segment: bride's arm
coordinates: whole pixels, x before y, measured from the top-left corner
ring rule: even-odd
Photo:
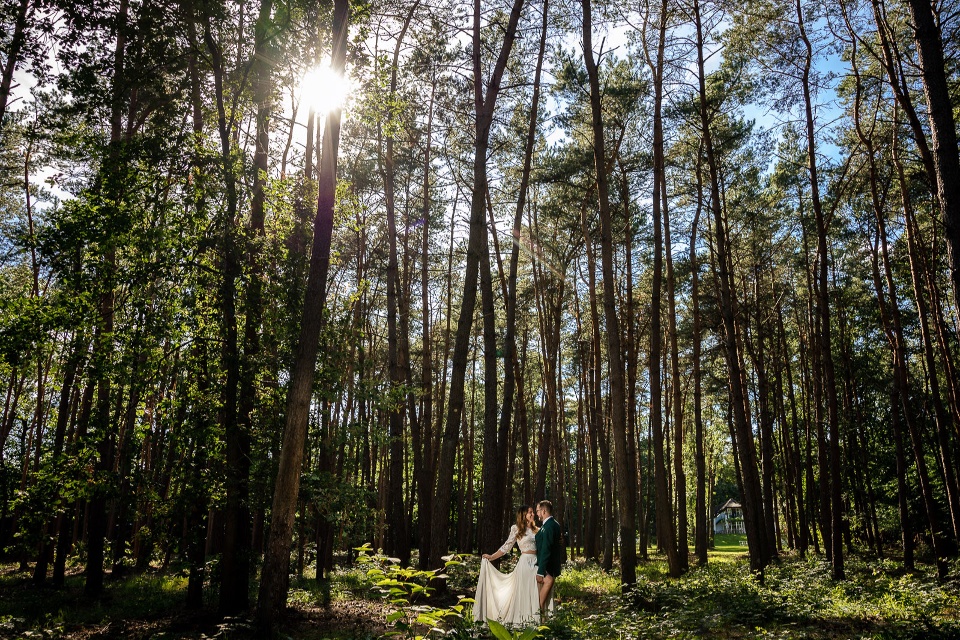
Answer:
[[[517,539],[518,530],[516,525],[512,525],[507,539],[503,545],[493,554],[483,554],[482,558],[491,561],[495,560],[505,555],[511,551]]]

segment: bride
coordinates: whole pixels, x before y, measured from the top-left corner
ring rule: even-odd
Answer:
[[[517,511],[516,524],[512,525],[506,542],[493,554],[483,554],[481,564],[473,611],[474,620],[480,621],[495,620],[507,626],[515,626],[536,623],[540,617],[538,587],[536,579],[537,569],[535,535],[537,531],[533,508],[523,504]],[[491,562],[509,553],[515,544],[520,548],[521,554],[514,570],[508,574],[501,573]]]

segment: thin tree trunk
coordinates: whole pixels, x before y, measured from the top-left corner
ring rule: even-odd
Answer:
[[[30,181],[32,155],[34,142],[32,138],[28,141],[23,166],[24,201],[28,224],[32,280],[31,295],[32,300],[39,305],[40,290],[39,285],[39,267],[36,251],[36,238]],[[46,404],[45,385],[47,374],[43,364],[44,337],[40,331],[35,338],[37,369],[36,402],[33,420],[37,434],[34,467],[39,472],[42,440],[42,427],[44,423],[44,408]],[[40,541],[33,579],[35,584],[41,585],[45,582],[50,553],[47,537],[48,524],[43,522],[40,526]],[[66,374],[71,384],[74,371],[68,370]],[[64,394],[61,392],[61,409],[64,409]],[[71,392],[65,382],[67,398]],[[60,454],[58,449],[54,454],[55,458]],[[2,111],[0,111],[0,121],[2,121]],[[59,440],[62,447],[62,435]]]
[[[205,537],[206,537],[209,496],[203,481],[203,471],[207,463],[207,434],[210,428],[210,417],[202,408],[197,414],[193,427],[194,452],[190,469],[191,477],[188,485],[191,499],[189,503],[188,514],[187,550],[190,569],[188,579],[186,605],[188,609],[201,609],[203,605],[203,591],[205,576]],[[196,342],[194,349],[198,370],[196,374],[196,382],[200,397],[204,397],[208,392],[209,385],[206,346]]]
[[[257,400],[256,377],[260,367],[261,339],[260,333],[263,315],[263,271],[261,251],[264,236],[266,188],[269,160],[270,123],[274,108],[273,102],[272,49],[272,0],[261,0],[254,36],[254,54],[252,64],[253,99],[256,106],[256,127],[253,166],[254,176],[251,195],[249,235],[247,242],[247,272],[244,311],[243,348],[241,353],[230,357],[238,359],[239,378],[237,382],[236,421],[226,421],[224,436],[226,448],[226,486],[225,535],[224,558],[231,559],[222,563],[219,607],[222,614],[231,615],[248,609],[251,557],[250,475],[252,422]],[[235,247],[237,263],[241,247]],[[237,320],[227,320],[232,326]]]
[[[280,179],[284,181],[287,177],[287,167],[290,149],[292,148],[294,132],[297,122],[297,117],[299,112],[300,102],[296,100],[295,94],[291,91],[291,115],[289,121],[289,127],[283,153],[281,158]]]
[[[143,369],[147,361],[147,355],[143,350],[142,333],[134,337],[133,346],[134,356],[128,378],[130,382],[129,397],[123,423],[118,450],[118,460],[116,465],[120,482],[119,491],[115,500],[115,517],[111,516],[115,521],[115,534],[112,545],[113,556],[112,577],[121,577],[125,569],[123,561],[127,553],[129,539],[133,533],[128,523],[132,499],[130,481],[130,470],[133,452],[131,443],[135,435],[138,413],[145,384],[143,377]]]
[[[748,349],[754,364],[754,370],[757,381],[757,403],[759,407],[759,425],[758,434],[760,442],[761,468],[764,514],[763,530],[766,537],[765,543],[772,559],[776,554],[776,544],[774,498],[774,461],[773,428],[774,417],[771,408],[770,380],[767,367],[766,350],[766,321],[763,315],[765,308],[762,301],[760,264],[755,266],[754,284],[755,320],[756,324],[753,339],[747,338]]]
[[[203,607],[203,592],[206,575],[206,543],[209,511],[209,496],[202,483],[202,472],[207,462],[206,439],[213,417],[205,412],[200,412],[194,425],[195,450],[191,468],[192,476],[189,486],[194,492],[187,517],[187,535],[189,570],[187,588],[186,605],[188,609],[199,609]],[[200,145],[204,127],[201,80],[199,66],[200,54],[197,27],[197,16],[193,3],[185,3],[183,9],[188,27],[190,50],[188,61],[191,86],[192,120],[194,143],[191,165],[191,176],[195,176],[200,170]],[[202,397],[209,393],[209,383],[206,344],[194,343],[197,367],[197,388]],[[136,563],[138,568],[151,557],[148,552],[135,549]],[[197,212],[204,212],[205,204],[201,197],[196,204]],[[146,527],[152,525],[152,518],[148,514]]]
[[[878,180],[878,171],[872,136],[873,131],[864,131],[861,110],[863,89],[857,57],[857,39],[852,39],[852,68],[856,82],[854,109],[854,124],[857,135],[866,150],[871,201],[877,227],[877,241],[880,251],[874,252],[874,283],[881,319],[890,345],[894,371],[894,382],[892,393],[894,403],[891,407],[893,432],[895,444],[898,481],[898,506],[901,523],[903,558],[905,568],[913,569],[913,543],[911,534],[906,477],[907,473],[901,428],[901,413],[909,424],[913,420],[909,405],[910,392],[906,348],[900,313],[900,307],[889,254],[884,206],[885,196],[881,196]],[[908,254],[911,258],[911,269],[916,294],[918,283],[917,265],[914,257],[914,245],[911,224],[907,223]],[[883,272],[887,292],[885,297],[877,258],[882,258]],[[903,175],[899,168],[896,144],[894,139],[893,158],[902,181]],[[904,204],[905,214],[909,215],[907,211],[909,204],[905,199]],[[923,305],[922,296],[917,295],[918,305]],[[890,299],[889,306],[884,299],[887,295]],[[847,26],[854,33],[848,21]],[[894,137],[899,134],[894,130]]]
[[[532,267],[534,296],[537,309],[537,317],[540,337],[542,384],[544,391],[544,405],[541,417],[541,435],[538,441],[537,452],[537,463],[534,487],[535,501],[547,496],[547,482],[550,465],[550,454],[559,435],[557,425],[559,417],[558,400],[559,345],[560,317],[561,310],[556,291],[558,284],[538,262]],[[531,227],[533,237],[542,237],[535,208],[530,215],[532,220]]]
[[[761,575],[769,560],[762,527],[764,517],[759,475],[753,438],[747,407],[747,395],[744,387],[738,340],[738,327],[734,311],[735,303],[729,268],[729,242],[721,202],[718,161],[714,151],[707,97],[702,28],[698,2],[694,0],[697,44],[700,121],[705,154],[708,163],[710,183],[710,204],[713,215],[720,314],[723,326],[723,345],[728,369],[731,415],[731,432],[735,437],[735,461],[741,477],[745,529],[747,536],[751,570]]]
[[[692,354],[692,373],[694,388],[693,397],[696,482],[695,531],[695,552],[699,566],[705,566],[708,561],[708,524],[710,520],[707,513],[708,505],[706,497],[706,465],[704,441],[704,430],[702,406],[702,379],[701,364],[702,336],[699,285],[699,268],[697,252],[698,227],[704,204],[702,165],[702,144],[698,149],[696,164],[697,190],[697,205],[691,227],[689,255],[691,274]]]
[[[662,304],[664,248],[663,230],[664,226],[663,205],[666,201],[664,173],[664,150],[662,116],[664,52],[666,21],[666,2],[661,5],[658,30],[659,36],[655,61],[645,47],[647,62],[653,75],[654,90],[653,139],[653,269],[650,311],[650,346],[648,371],[650,390],[650,409],[649,416],[653,440],[657,546],[666,554],[670,575],[678,578],[684,570],[677,548],[677,537],[669,485],[668,461],[664,452],[665,435],[663,421],[663,391],[661,378],[662,364]]]
[[[621,554],[621,583],[627,591],[636,581],[636,481],[632,444],[628,442],[625,406],[627,402],[621,341],[621,329],[616,307],[616,284],[614,279],[613,224],[606,165],[606,157],[598,71],[592,47],[592,20],[590,0],[582,0],[584,58],[589,78],[595,164],[601,227],[601,258],[603,281],[603,296],[610,378],[611,425],[615,443],[614,451],[617,488],[620,502],[619,519]]]
[[[79,499],[73,509],[67,508],[65,516],[61,519],[58,533],[57,544],[52,581],[53,586],[59,588],[64,586],[66,558],[74,542],[74,533],[78,518],[76,514],[71,516],[71,511],[78,515],[82,503]],[[69,456],[85,438],[89,423],[96,386],[91,379],[84,388],[81,397],[76,419],[75,438],[65,446]]]
[[[238,393],[240,370],[236,308],[236,291],[240,268],[235,229],[238,204],[237,179],[232,147],[233,118],[228,118],[223,85],[226,75],[221,47],[212,37],[211,16],[207,15],[205,20],[204,39],[211,57],[221,150],[221,167],[226,195],[226,208],[222,225],[221,249],[223,264],[222,280],[220,284],[219,299],[223,335],[222,358],[226,372],[223,393],[223,406],[220,420],[228,450],[232,441],[236,443],[238,427]],[[225,613],[237,612],[248,608],[248,593],[235,588],[239,581],[247,580],[248,571],[237,565],[245,560],[238,553],[237,529],[227,526],[221,563],[220,610]],[[238,495],[235,485],[227,487],[227,494],[234,498]],[[227,477],[232,484],[238,477],[232,473]]]
[[[588,393],[590,438],[595,464],[599,464],[602,471],[603,494],[600,493],[596,468],[593,469],[591,498],[595,501],[595,517],[602,520],[604,525],[598,535],[602,532],[603,543],[603,556],[602,567],[608,572],[612,567],[612,541],[615,535],[612,525],[612,495],[610,491],[612,484],[609,444],[606,429],[606,413],[604,409],[602,379],[602,341],[596,279],[596,261],[593,247],[594,241],[587,225],[586,213],[588,202],[585,200],[581,208],[581,222],[587,259],[587,269],[588,277],[587,286],[591,325],[591,337],[589,353]]]
[[[108,241],[103,258],[98,308],[99,320],[94,340],[94,359],[96,363],[96,404],[94,412],[96,435],[99,440],[97,470],[111,478],[114,464],[115,443],[110,410],[112,371],[115,292],[116,247]],[[121,0],[117,12],[116,41],[114,51],[114,71],[112,93],[109,162],[104,179],[109,199],[120,199],[123,185],[116,183],[123,179],[120,171],[122,159],[122,120],[126,91],[126,83],[124,78],[127,37],[128,0]],[[85,594],[97,598],[103,591],[104,572],[103,568],[106,527],[106,505],[108,486],[97,487],[90,501],[90,512],[87,528],[87,558]]]
[[[451,379],[446,424],[443,431],[432,520],[433,534],[448,530],[450,501],[459,427],[463,415],[465,374],[478,285],[485,253],[488,261],[485,201],[486,166],[490,129],[503,74],[517,34],[517,27],[525,0],[514,0],[500,52],[484,96],[480,70],[480,9],[477,4],[474,9],[474,81],[476,122],[470,226],[461,310],[458,321],[451,367]],[[446,550],[446,536],[435,535],[431,542],[429,566],[438,567]],[[485,353],[485,367],[490,387],[496,379],[495,347],[492,353]],[[494,395],[492,407],[488,399],[485,406],[490,409],[494,435],[492,443],[485,436],[485,446],[496,446],[496,399]],[[488,328],[485,332],[485,349],[489,349],[490,334]],[[502,484],[502,478],[493,477],[491,482]],[[490,274],[488,265],[484,278],[489,282]],[[492,281],[489,292],[492,312]],[[485,473],[489,473],[485,458],[484,465]],[[503,509],[497,509],[491,513],[499,514]]]
[[[785,518],[789,548],[797,550],[799,538],[797,527],[798,516],[797,509],[798,466],[794,465],[792,426],[787,417],[783,375],[784,364],[789,365],[789,355],[781,340],[782,304],[782,298],[778,297],[775,307],[775,312],[778,324],[775,328],[771,326],[771,352],[773,360],[774,378],[773,397],[779,425],[780,445],[780,455],[785,487],[786,511]],[[769,265],[772,290],[776,291],[778,285],[771,265]]]
[[[620,167],[620,187],[623,212],[625,278],[625,300],[622,304],[625,312],[626,334],[625,362],[626,376],[626,398],[635,398],[637,394],[637,382],[639,366],[639,351],[637,343],[637,330],[633,267],[634,261],[634,226],[630,210],[631,206],[630,187],[628,177],[622,163],[618,163]],[[628,442],[637,452],[637,409],[636,402],[627,402],[626,413]],[[643,527],[645,513],[640,503],[639,497],[643,492],[643,476],[640,465],[636,465],[637,488],[636,492],[637,508],[640,526]],[[647,559],[645,544],[641,544],[640,556],[643,560]]]
[[[844,525],[844,507],[842,499],[842,488],[839,411],[834,366],[832,354],[831,320],[827,272],[829,256],[828,247],[828,224],[821,203],[815,141],[815,125],[813,114],[810,73],[812,66],[813,48],[806,34],[803,9],[800,0],[796,1],[796,10],[800,36],[805,49],[802,84],[805,115],[808,171],[811,190],[811,202],[815,216],[817,232],[818,275],[817,280],[817,304],[820,324],[819,345],[829,428],[829,453],[830,483],[832,559],[831,574],[834,580],[845,580],[844,560],[841,535]]]
[[[286,603],[288,570],[294,518],[299,493],[300,475],[312,394],[330,258],[336,188],[341,115],[341,110],[335,107],[327,115],[322,144],[317,213],[314,223],[314,236],[300,332],[291,373],[283,441],[274,493],[270,531],[265,554],[258,600],[258,625],[262,632],[270,632],[277,617],[282,614]],[[345,69],[350,0],[334,0],[331,71],[341,77]]]
[[[815,293],[814,289],[807,226],[805,222],[801,227],[801,236],[803,248],[806,295],[804,314],[806,331],[801,333],[800,368],[804,390],[805,442],[807,501],[810,514],[811,535],[816,553],[820,553],[820,537],[823,537],[825,557],[830,560],[832,551],[830,526],[824,526],[824,520],[829,520],[830,502],[824,498],[830,493],[827,484],[829,473],[826,448],[823,444],[823,405],[822,376],[818,374],[822,369],[819,365],[819,351],[814,344],[818,321],[814,311]],[[817,437],[817,465],[819,473],[815,484],[813,456],[813,438]],[[797,186],[798,196],[798,208],[801,218],[805,217],[804,201],[800,186]],[[798,309],[796,322],[798,327],[803,326]],[[821,532],[817,536],[817,526]]]
[[[901,398],[904,410],[903,417],[906,423],[913,449],[918,478],[924,505],[931,533],[931,544],[940,577],[945,577],[947,569],[947,563],[939,540],[940,528],[937,516],[937,508],[933,495],[926,463],[925,450],[919,428],[906,402],[908,387],[901,381]],[[918,248],[916,244],[915,227],[910,197],[904,169],[899,156],[898,142],[896,137],[893,142],[892,157],[897,174],[902,204],[906,225],[908,248],[918,311],[921,315],[921,327],[925,329],[924,315],[925,305],[919,282],[918,265],[916,259]],[[936,377],[936,369],[929,372],[931,378]],[[928,350],[924,349],[927,356],[928,370],[930,361]],[[897,122],[895,110],[894,119],[895,126]]]
[[[680,572],[686,572],[689,568],[689,554],[688,541],[686,477],[683,466],[684,439],[683,406],[677,328],[676,295],[676,284],[673,267],[671,233],[667,194],[665,169],[661,166],[661,193],[663,200],[663,224],[665,251],[666,281],[668,309],[668,332],[670,353],[673,429],[674,442],[673,455],[673,464],[677,527],[676,532],[677,550]]]
[[[798,529],[797,548],[801,558],[805,557],[809,542],[806,503],[803,487],[804,482],[802,475],[805,467],[802,463],[801,450],[801,438],[798,430],[800,425],[794,388],[792,360],[788,345],[783,319],[783,311],[782,304],[777,304],[778,331],[782,353],[784,367],[786,371],[786,381],[787,395],[791,410],[790,430],[792,434],[793,448],[787,452],[791,459],[787,462],[794,470],[795,493]]]
[[[542,8],[542,22],[537,61],[534,75],[532,99],[526,137],[517,201],[512,229],[513,244],[510,257],[505,305],[506,309],[504,347],[504,379],[499,434],[501,449],[497,456],[502,460],[513,459],[512,452],[507,450],[504,435],[509,432],[511,418],[514,414],[514,399],[519,369],[517,362],[516,328],[517,304],[517,285],[523,214],[527,199],[530,179],[532,160],[538,126],[541,75],[547,37],[549,0],[544,0]]]
[[[398,327],[398,297],[402,295],[398,259],[395,190],[395,168],[393,123],[389,123],[385,143],[385,154],[382,159],[381,171],[384,182],[384,191],[387,219],[388,253],[387,282],[388,365],[391,388],[395,394],[404,386],[405,376],[399,344]],[[389,415],[390,463],[388,479],[387,504],[387,525],[385,545],[386,552],[399,558],[402,566],[408,566],[410,558],[410,540],[403,504],[404,433],[405,403],[399,401],[399,396],[395,396],[396,402]],[[391,105],[397,90],[399,58],[403,40],[415,12],[419,5],[419,0],[410,7],[396,41],[390,71],[390,88],[387,102]],[[382,124],[378,123],[378,133],[383,130]]]
[[[14,74],[22,56],[22,51],[25,43],[28,11],[30,7],[30,0],[20,0],[17,10],[12,36],[8,50],[4,52],[6,60],[0,80],[0,124],[1,126],[9,103],[9,99]]]
[[[424,154],[423,203],[422,207],[421,289],[422,361],[421,381],[422,391],[420,428],[413,433],[414,463],[418,493],[419,569],[427,569],[432,530],[429,521],[432,508],[434,468],[433,461],[433,409],[434,405],[433,386],[433,360],[430,311],[429,257],[430,221],[431,198],[430,193],[433,123],[437,79],[435,75],[432,84]],[[418,431],[423,431],[418,442]]]

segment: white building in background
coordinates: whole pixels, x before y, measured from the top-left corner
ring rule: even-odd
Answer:
[[[730,498],[721,508],[713,520],[714,534],[744,534],[745,530],[743,517],[743,513],[741,504]]]

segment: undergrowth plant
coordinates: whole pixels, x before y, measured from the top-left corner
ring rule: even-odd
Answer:
[[[500,623],[494,620],[488,620],[488,626],[490,631],[497,640],[535,640],[542,637],[542,631],[548,630],[548,627],[543,626],[539,627],[530,627],[520,630],[510,630]]]
[[[398,560],[373,551],[369,544],[357,548],[359,565],[367,567],[367,577],[373,584],[373,589],[394,607],[394,611],[386,615],[386,622],[394,628],[381,637],[404,637],[418,640],[439,637],[467,640],[489,638],[488,632],[498,640],[534,640],[544,637],[542,632],[549,629],[545,626],[520,629],[509,629],[495,620],[487,620],[487,631],[482,621],[474,621],[472,611],[473,598],[459,596],[456,604],[445,607],[431,605],[429,600],[436,590],[430,585],[441,579],[448,584],[453,578],[452,573],[458,569],[465,567],[465,562],[456,554],[444,557],[445,564],[442,569],[428,570],[401,567]]]
[[[435,570],[423,570],[401,567],[398,560],[373,551],[368,543],[355,549],[358,553],[357,562],[362,566],[367,566],[367,576],[373,583],[374,590],[394,607],[394,611],[386,615],[386,622],[394,628],[382,637],[405,637],[419,640],[434,637],[471,638],[470,631],[473,626],[472,610],[468,605],[474,603],[473,599],[460,596],[456,604],[448,607],[437,607],[426,602],[435,591],[432,582],[449,578],[446,572],[463,565],[457,555],[446,556],[444,568]],[[418,629],[426,629],[422,634]]]
[[[622,596],[597,565],[578,564],[566,581],[562,575],[557,587],[571,596],[549,626],[545,637],[626,640],[667,637],[676,639],[713,637],[842,639],[846,638],[886,640],[895,638],[943,640],[960,638],[960,590],[955,579],[940,582],[931,571],[905,572],[895,562],[848,558],[848,580],[832,581],[829,564],[819,555],[805,559],[787,558],[767,568],[764,581],[759,580],[744,562],[712,562],[704,567],[696,567],[679,579],[664,578],[655,566],[652,571],[639,571],[636,585]],[[607,595],[596,588],[607,586]]]

